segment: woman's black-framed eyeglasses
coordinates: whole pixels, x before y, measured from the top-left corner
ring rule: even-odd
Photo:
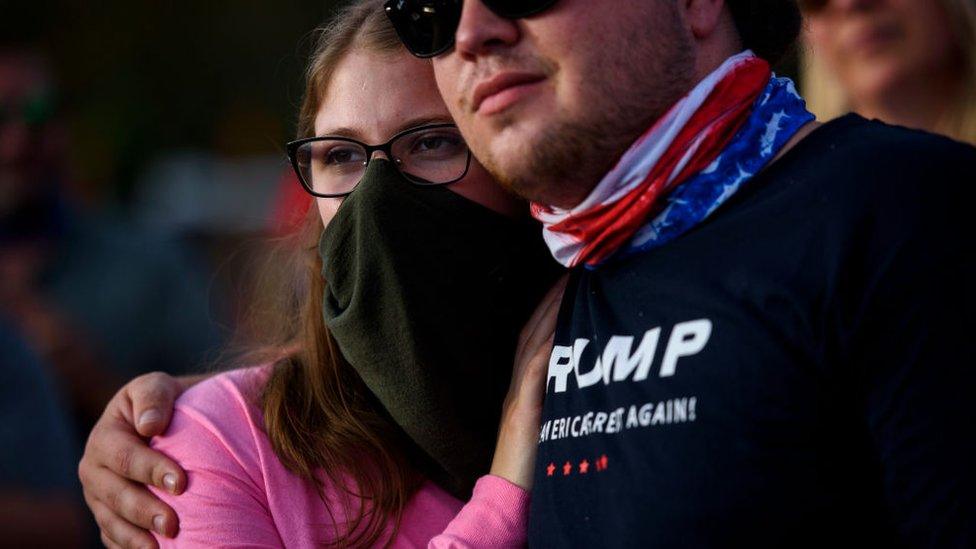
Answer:
[[[415,56],[423,58],[434,57],[450,50],[454,46],[455,35],[461,16],[464,0],[387,0],[383,7],[405,47]],[[538,14],[552,7],[558,0],[480,0],[484,5],[498,16],[509,19],[518,19]]]
[[[325,198],[344,197],[353,191],[363,177],[374,152],[381,150],[405,178],[418,185],[445,185],[459,181],[466,175],[470,165],[471,153],[455,124],[432,124],[409,129],[399,133],[385,143],[378,145],[370,145],[350,138],[339,136],[324,136],[301,139],[287,144],[288,156],[303,187],[313,196]]]

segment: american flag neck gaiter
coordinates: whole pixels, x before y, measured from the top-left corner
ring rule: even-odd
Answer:
[[[637,140],[583,202],[568,210],[536,204],[532,205],[532,214],[543,223],[545,240],[556,260],[569,268],[580,264],[592,269],[614,256],[624,256],[662,245],[680,236],[708,217],[772,159],[801,127],[814,119],[791,80],[773,75],[767,62],[746,51],[730,58],[698,84]]]

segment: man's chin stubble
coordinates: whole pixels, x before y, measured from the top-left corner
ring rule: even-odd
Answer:
[[[581,203],[612,168],[623,154],[644,131],[692,86],[690,45],[672,44],[662,68],[640,77],[638,72],[633,73],[641,82],[630,81],[623,83],[604,82],[594,89],[589,104],[602,104],[603,108],[574,121],[563,112],[562,120],[545,128],[532,140],[511,153],[522,155],[517,162],[503,163],[489,155],[483,164],[501,184],[526,199],[540,204],[570,209]],[[516,123],[513,119],[505,121],[507,126]],[[611,103],[605,98],[616,98]]]
[[[524,198],[535,203],[569,209],[581,203],[610,169],[626,146],[616,143],[610,144],[605,135],[601,138],[596,131],[570,123],[563,123],[544,132],[533,145],[524,147],[518,162],[502,163],[493,155],[484,162],[486,168],[500,184]]]

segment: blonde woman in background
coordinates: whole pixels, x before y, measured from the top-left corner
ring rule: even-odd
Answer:
[[[807,20],[804,91],[811,110],[822,119],[829,119],[850,110],[891,123],[943,134],[962,141],[976,144],[976,0],[805,0],[800,2]]]

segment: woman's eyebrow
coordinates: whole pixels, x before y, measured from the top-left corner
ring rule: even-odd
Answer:
[[[430,124],[443,123],[451,124],[454,121],[449,116],[439,115],[434,115],[430,116],[423,116],[412,119],[398,126],[391,136],[395,135],[407,130],[421,126]]]
[[[345,137],[359,140],[360,136],[358,131],[349,127],[341,127],[328,130],[323,132],[317,133],[315,137],[330,137],[334,136],[341,137]]]
[[[389,134],[388,139],[406,130],[429,124],[442,123],[450,124],[454,122],[449,116],[441,115],[428,115],[410,119],[400,124]],[[362,134],[359,130],[349,127],[339,127],[330,129],[326,131],[316,134],[316,137],[321,137],[334,136],[362,140]]]

